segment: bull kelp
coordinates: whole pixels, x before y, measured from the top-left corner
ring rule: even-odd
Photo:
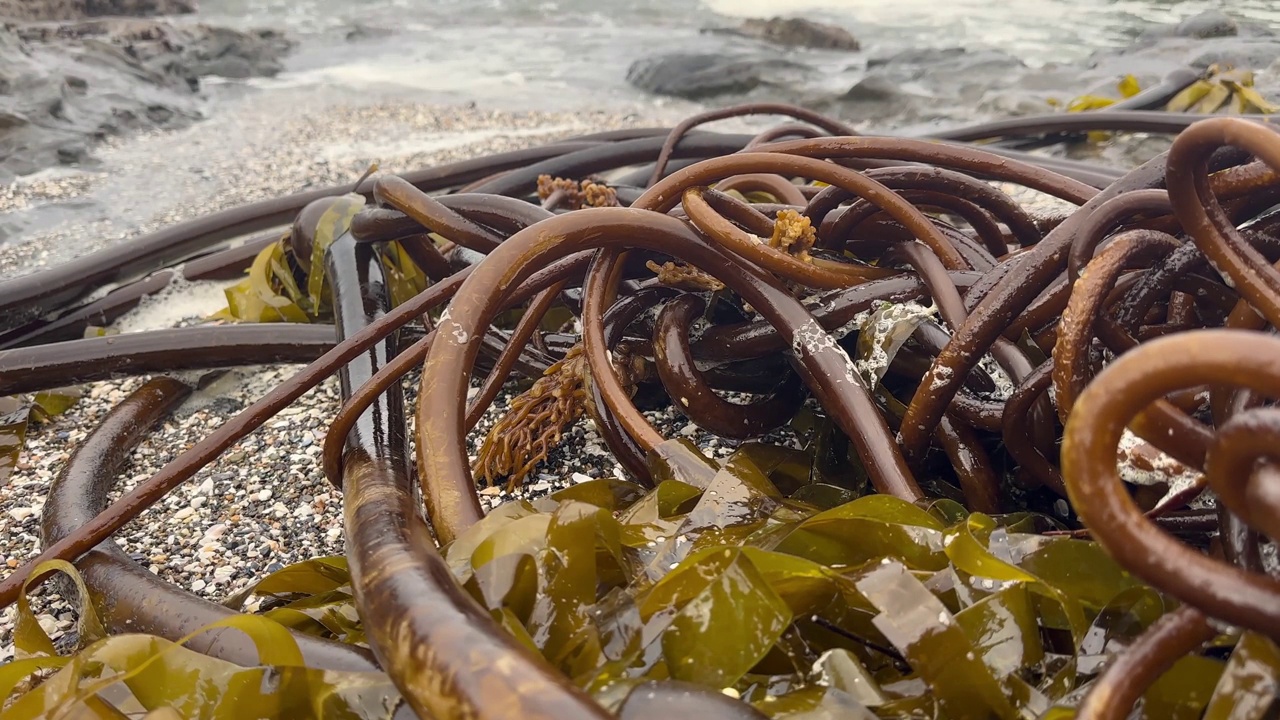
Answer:
[[[1280,682],[1280,583],[1272,539],[1280,528],[1271,486],[1280,392],[1280,214],[1280,138],[1266,120],[1142,112],[1204,82],[1230,88],[1260,112],[1245,75],[1217,68],[1144,90],[1120,78],[1121,101],[914,138],[866,136],[811,111],[768,103],[716,110],[667,128],[605,133],[305,194],[218,213],[31,277],[1,282],[0,391],[16,397],[120,375],[151,375],[77,446],[50,491],[41,519],[45,552],[0,582],[0,602],[17,603],[16,660],[0,669],[6,717],[671,718],[1270,718]],[[111,534],[331,374],[339,375],[343,405],[326,432],[320,469],[342,491],[346,554],[288,566],[220,605],[163,582],[117,548]],[[229,366],[303,361],[311,364],[112,502],[114,487],[131,451],[193,391]],[[241,274],[224,310],[201,327],[110,336],[92,330],[179,274]],[[593,479],[535,499],[512,499],[485,513],[476,483],[520,485],[585,417],[618,461],[618,477]],[[1008,141],[1033,135],[1087,142],[1130,130],[1173,134],[1171,151],[1128,171],[1026,153]],[[32,614],[26,592],[50,576],[79,603],[79,648],[56,648]],[[799,120],[752,136],[695,131],[701,123],[742,114],[783,114]],[[670,406],[729,454],[657,430],[648,411]],[[521,390],[471,458],[465,440],[505,385]],[[29,399],[4,404],[6,464],[15,465]],[[407,409],[401,378],[421,367],[416,408]],[[76,300],[105,282],[125,283],[88,305]],[[243,246],[227,247],[228,236],[260,233]]]

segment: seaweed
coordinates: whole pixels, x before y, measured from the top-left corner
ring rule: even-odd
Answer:
[[[17,466],[30,423],[46,422],[72,408],[81,396],[81,388],[72,386],[41,391],[28,396],[0,396],[0,482],[5,482]]]
[[[18,659],[0,669],[14,718],[56,712],[103,716],[423,717],[656,718],[685,710],[712,718],[939,717],[1267,717],[1273,711],[1280,615],[1266,538],[1280,534],[1272,453],[1280,434],[1278,342],[1266,328],[1280,326],[1279,145],[1272,129],[1242,117],[1198,120],[1123,109],[1161,94],[1203,110],[1229,100],[1261,110],[1248,73],[1216,68],[1206,88],[1183,76],[1144,90],[1125,77],[1114,107],[1086,97],[1070,112],[937,133],[959,141],[1131,130],[1177,133],[1169,153],[1123,173],[989,145],[856,135],[844,124],[795,107],[751,105],[706,112],[664,132],[624,132],[358,184],[362,192],[287,199],[144,239],[91,274],[81,265],[46,276],[95,282],[168,266],[234,232],[294,220],[292,228],[217,266],[249,269],[217,319],[237,324],[71,340],[64,333],[93,315],[24,280],[0,283],[0,305],[30,316],[10,339],[68,338],[0,351],[0,385],[28,394],[116,375],[306,359],[313,362],[111,503],[107,493],[131,450],[192,388],[157,376],[124,401],[79,446],[51,491],[42,553],[0,582],[0,600],[18,603]],[[180,593],[121,558],[110,535],[329,375],[337,373],[344,401],[325,438],[322,471],[343,493],[347,555],[289,566],[219,606]],[[484,512],[476,483],[518,485],[586,417],[618,461],[618,474]],[[32,618],[25,590],[57,573],[80,599],[80,647],[60,656]],[[67,394],[3,400],[0,473],[11,473],[36,406],[55,413]],[[775,111],[803,120],[750,137],[686,132],[704,121]],[[732,452],[708,453],[688,439],[664,437],[649,410],[672,407]],[[466,436],[515,375],[528,384],[470,458]],[[1048,194],[1077,208],[1052,218],[1036,217],[999,183]],[[421,365],[411,458],[401,378]],[[155,637],[128,632],[132,616],[165,622]],[[161,282],[132,288],[111,303],[133,302]],[[146,593],[175,599],[173,609],[147,606]],[[66,310],[67,326],[37,316]]]

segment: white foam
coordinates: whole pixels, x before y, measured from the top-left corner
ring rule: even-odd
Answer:
[[[234,285],[234,281],[206,281],[190,282],[176,273],[168,286],[155,294],[143,298],[137,307],[115,321],[113,326],[122,333],[138,332],[171,328],[184,320],[192,318],[204,318],[226,307],[227,303],[224,288]]]

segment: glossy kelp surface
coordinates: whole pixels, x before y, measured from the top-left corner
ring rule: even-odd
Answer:
[[[709,111],[663,133],[617,134],[358,184],[368,195],[333,193],[294,208],[293,227],[261,244],[217,321],[248,324],[39,345],[0,353],[24,392],[117,374],[313,359],[312,363],[113,503],[104,495],[124,446],[94,454],[111,433],[146,434],[122,422],[144,397],[127,400],[87,439],[66,472],[100,479],[57,486],[52,515],[66,518],[36,562],[77,560],[81,567],[27,564],[0,583],[0,600],[19,602],[21,658],[5,668],[13,713],[141,714],[465,718],[666,718],[686,711],[711,718],[944,717],[1269,717],[1275,699],[1279,591],[1272,540],[1280,531],[1270,453],[1280,438],[1278,342],[1266,330],[1280,324],[1279,137],[1264,121],[1136,111],[1200,92],[1198,79],[1261,111],[1245,74],[1217,70],[1143,89],[1120,77],[1114,98],[1083,98],[1062,115],[1008,120],[944,134],[949,142],[856,136],[848,126],[804,109],[765,104]],[[332,373],[341,375],[343,402],[323,444],[322,471],[345,495],[347,555],[293,565],[227,602],[226,614],[258,594],[259,613],[220,620],[216,635],[190,641],[198,600],[157,586],[184,609],[157,609],[127,591],[128,563],[103,564],[100,542]],[[546,498],[510,501],[485,514],[475,483],[520,485],[586,417],[618,461],[617,477],[578,483]],[[1024,153],[1025,140],[1105,142],[1099,133],[1133,131],[1178,133],[1171,151],[1127,172]],[[160,266],[236,227],[256,230],[294,201],[287,200],[150,237],[84,283],[138,271],[151,247]],[[23,587],[51,571],[81,578],[63,586],[83,601],[79,653],[59,656],[34,628]],[[703,122],[757,112],[800,120],[748,138],[693,130]],[[647,411],[668,406],[685,418],[719,454],[658,432]],[[465,438],[504,385],[521,390],[471,458]],[[30,400],[6,400],[2,461],[13,467]],[[75,293],[34,293],[25,279],[0,304],[36,315]],[[415,435],[408,437],[400,378],[421,366]],[[157,634],[101,637],[129,616]],[[199,339],[199,362],[180,354],[181,338]],[[44,328],[37,319],[14,331],[35,342]],[[57,307],[77,324],[90,310]],[[66,488],[85,495],[65,513]]]

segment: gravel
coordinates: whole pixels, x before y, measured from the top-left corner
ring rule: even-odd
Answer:
[[[108,171],[50,171],[0,188],[0,240],[6,227],[23,229],[21,242],[0,243],[0,279],[25,274],[201,214],[306,189],[355,181],[376,161],[382,172],[395,172],[541,144],[571,135],[655,123],[651,115],[593,112],[513,112],[475,107],[433,107],[399,102],[340,105],[281,113],[285,100],[261,98],[185,131],[146,135],[99,152]],[[338,383],[332,378],[297,401],[120,532],[114,540],[137,561],[163,579],[217,602],[267,573],[311,557],[342,554],[341,494],[324,479],[319,460],[326,427],[338,408]],[[76,446],[110,410],[145,380],[137,378],[92,384],[75,408],[45,425],[31,427],[15,473],[0,489],[0,535],[6,537],[2,570],[5,575],[39,552],[39,518],[47,488]],[[237,369],[191,399],[134,453],[118,489],[129,490],[301,367]],[[613,465],[598,438],[581,427],[571,431],[565,442],[584,441],[594,454],[558,453],[525,488],[516,492],[485,490],[486,508],[513,498],[545,493],[584,478],[613,472]],[[219,284],[195,282],[120,319],[116,326],[130,332],[188,324],[219,307]],[[41,622],[56,639],[74,629],[76,604],[41,588],[31,599]],[[13,607],[0,616],[0,661],[12,658]],[[515,391],[505,390],[472,438],[472,452]],[[405,385],[411,399],[417,378],[409,377]]]
[[[114,541],[138,562],[163,579],[213,601],[221,601],[266,574],[303,559],[343,554],[341,493],[327,482],[319,466],[327,425],[339,408],[338,383],[331,378],[295,402],[118,533]],[[16,471],[7,485],[0,488],[0,531],[10,539],[5,548],[5,574],[39,553],[39,523],[45,492],[76,446],[113,407],[144,382],[142,378],[96,383],[71,411],[30,432]],[[135,451],[117,489],[127,492],[249,404],[299,370],[301,365],[237,369],[191,398]],[[520,488],[484,487],[478,492],[485,511],[515,499],[530,500],[594,478],[624,475],[590,420],[583,419],[565,431],[562,443]],[[735,448],[690,424],[671,407],[645,412],[648,419],[664,436],[690,438],[710,457],[727,457]],[[33,607],[54,641],[73,632],[76,604],[42,589],[33,596]],[[482,439],[522,387],[516,382],[508,384],[468,438],[468,451],[473,460]],[[15,611],[10,607],[0,621],[0,662],[13,657],[12,633]],[[405,378],[406,398],[412,410],[417,387],[417,371]],[[407,418],[412,437],[413,415]]]
[[[373,162],[392,172],[534,145],[572,134],[663,122],[637,114],[508,112],[469,107],[430,107],[401,103],[327,107],[323,112],[280,112],[280,100],[250,104],[188,130],[142,137],[99,153],[111,172],[47,173],[0,189],[0,209],[32,229],[20,243],[0,244],[0,279],[24,274],[194,216],[299,190],[357,180]],[[328,423],[338,409],[338,384],[331,378],[271,420],[117,534],[115,542],[162,579],[218,602],[271,571],[311,557],[342,554],[341,493],[327,483],[320,469],[320,453]],[[2,575],[39,553],[38,526],[46,489],[76,446],[111,408],[144,382],[139,378],[93,384],[73,410],[47,424],[32,428],[14,474],[0,490],[0,534],[7,538]],[[239,369],[192,398],[135,452],[119,489],[128,490],[293,373],[299,366]],[[518,491],[483,487],[479,497],[487,510],[514,499],[531,498],[598,477],[621,476],[623,472],[588,419],[566,431],[563,442]],[[219,308],[218,285],[196,282],[121,319],[116,325],[129,332],[186,324]],[[663,437],[687,437],[712,457],[727,457],[734,447],[705,433],[670,407],[646,413]],[[33,606],[46,630],[71,641],[76,605],[43,588],[33,595]],[[508,385],[468,439],[471,455],[520,387]],[[12,656],[13,607],[0,616],[0,662]],[[405,379],[410,403],[416,390],[416,372]],[[783,433],[769,441],[795,442]]]
[[[25,274],[201,214],[310,189],[355,182],[376,162],[384,172],[398,172],[542,144],[573,135],[656,123],[648,108],[643,122],[638,112],[516,112],[468,106],[436,107],[391,101],[307,108],[305,97],[293,98],[283,92],[254,98],[189,129],[145,135],[101,148],[97,153],[103,163],[101,169],[49,170],[0,188],[0,279]]]

